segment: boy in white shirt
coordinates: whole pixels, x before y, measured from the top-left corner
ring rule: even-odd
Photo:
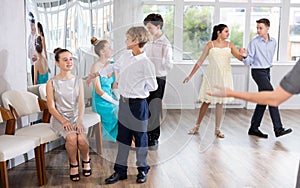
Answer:
[[[153,38],[153,41],[146,44],[144,49],[146,54],[155,66],[156,78],[158,85],[158,89],[154,91],[150,92],[150,96],[147,99],[150,111],[150,115],[148,129],[148,143],[149,149],[154,150],[158,149],[158,141],[160,134],[160,118],[162,103],[162,101],[164,94],[166,82],[166,78],[168,71],[170,71],[173,65],[173,59],[172,61],[173,56],[172,47],[169,41],[162,31],[163,23],[163,19],[161,15],[152,13],[147,16],[144,20],[144,24],[147,28]]]
[[[88,83],[97,76],[102,75],[106,75],[114,71],[119,72],[118,83],[118,87],[120,95],[118,119],[118,133],[117,137],[118,145],[118,152],[114,168],[115,172],[104,181],[108,184],[116,183],[117,181],[127,179],[127,168],[128,170],[127,162],[132,139],[134,136],[135,142],[138,174],[137,176],[136,183],[144,183],[147,179],[147,174],[150,168],[150,167],[147,163],[148,147],[148,141],[147,132],[149,113],[148,104],[146,99],[149,95],[149,92],[157,89],[157,83],[155,77],[155,69],[153,64],[143,51],[143,47],[149,40],[149,34],[145,27],[141,26],[142,27],[131,27],[126,33],[126,40],[127,50],[132,50],[124,54],[115,63],[96,73],[90,74],[87,80]]]

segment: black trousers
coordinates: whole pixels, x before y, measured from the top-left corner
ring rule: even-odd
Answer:
[[[149,111],[148,106],[146,99],[143,99],[139,101],[130,102],[130,100],[125,101],[121,98],[119,101],[118,124],[118,133],[117,137],[118,145],[118,151],[116,161],[114,166],[114,170],[123,176],[127,174],[128,165],[127,164],[128,157],[133,136],[135,138],[136,154],[136,159],[137,159],[136,163],[138,171],[143,171],[147,174],[150,168],[150,167],[147,163],[148,146],[147,129],[149,115]]]
[[[253,69],[251,70],[252,76],[258,87],[258,91],[273,91],[273,88],[270,82],[270,68],[266,68],[268,69]],[[257,104],[251,120],[251,125],[250,129],[255,130],[260,126],[266,107],[266,105]],[[272,120],[274,131],[277,132],[281,130],[282,128],[282,124],[278,107],[270,106],[269,107],[269,112]]]
[[[166,82],[166,77],[156,77],[157,82],[158,86],[157,90],[150,92],[150,94],[147,100],[149,107],[150,114],[148,128],[148,142],[150,143],[154,141],[154,140],[158,140],[160,135],[160,118],[162,103],[162,99],[164,95],[165,88]]]
[[[34,65],[31,65],[31,70],[32,82],[32,86],[34,83]]]

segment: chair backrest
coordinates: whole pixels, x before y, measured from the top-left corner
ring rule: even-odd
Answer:
[[[28,91],[38,96],[39,96],[39,85],[32,85],[27,87],[27,91]]]
[[[2,123],[6,121],[7,123],[6,122],[6,127],[5,134],[13,135],[15,130],[15,124],[16,120],[15,119],[9,110],[6,109],[0,106],[0,112],[1,110],[0,117],[0,123]]]
[[[14,108],[16,112],[18,117],[32,114],[41,112],[40,107],[38,100],[38,96],[32,93],[27,91],[9,90],[7,91],[5,91],[2,95],[2,101],[5,108],[10,109],[11,109],[12,106]]]
[[[40,84],[39,88],[39,92],[41,99],[45,100],[46,101],[47,100],[46,95],[46,84]]]
[[[84,96],[86,107],[88,107],[92,105],[92,95],[93,83],[89,84],[89,86],[87,85],[84,79],[83,79],[84,95]]]

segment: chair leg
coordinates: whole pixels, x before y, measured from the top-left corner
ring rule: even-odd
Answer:
[[[80,157],[80,150],[78,148],[77,153],[77,158],[78,164],[80,167],[80,160],[81,162]]]
[[[38,185],[41,186],[43,185],[43,181],[42,166],[41,151],[41,146],[39,146],[34,149],[35,155],[36,166],[38,181]]]
[[[96,129],[95,132],[96,130],[96,135],[95,137],[96,141],[97,153],[101,155],[103,152],[102,137],[102,126],[101,122],[98,122],[97,127],[96,125]]]
[[[1,187],[4,188],[8,188],[9,186],[8,180],[7,167],[6,161],[1,161],[0,163],[0,167],[1,183]]]
[[[42,174],[43,181],[43,185],[46,185],[47,183],[46,169],[45,160],[45,150],[46,144],[41,144],[41,156],[40,154],[41,158]]]

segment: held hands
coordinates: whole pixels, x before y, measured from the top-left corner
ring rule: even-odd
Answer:
[[[229,88],[222,87],[217,85],[213,86],[213,88],[217,88],[212,92],[209,92],[209,91],[205,93],[211,96],[220,97],[229,97],[229,94],[232,90]]]
[[[247,56],[247,50],[245,48],[241,48],[240,47],[239,52],[241,56],[246,58]]]

